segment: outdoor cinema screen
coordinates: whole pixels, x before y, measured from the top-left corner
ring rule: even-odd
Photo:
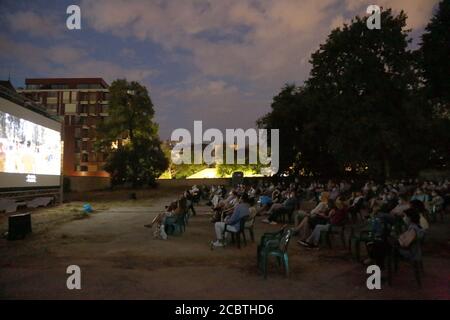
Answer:
[[[61,158],[61,136],[58,122],[20,106],[14,104],[7,100],[0,98],[0,188],[14,188],[29,187],[60,186]]]

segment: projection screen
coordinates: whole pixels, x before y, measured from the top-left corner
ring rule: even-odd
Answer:
[[[60,186],[61,164],[61,128],[59,122],[32,111],[22,106],[0,97],[0,189],[51,187]]]

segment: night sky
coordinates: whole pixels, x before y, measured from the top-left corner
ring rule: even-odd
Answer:
[[[203,128],[249,128],[255,126],[255,121],[270,109],[271,99],[286,82],[294,82],[299,85],[307,78],[310,67],[308,62],[311,53],[316,50],[333,28],[340,26],[356,15],[364,16],[367,5],[374,4],[396,10],[404,9],[408,15],[408,23],[415,46],[438,1],[434,0],[379,0],[370,2],[355,0],[306,0],[246,1],[144,0],[127,1],[113,0],[57,1],[0,1],[0,79],[7,79],[9,72],[14,86],[23,86],[26,77],[103,77],[108,83],[117,78],[136,80],[147,86],[154,103],[161,139],[167,139],[175,128],[192,129],[194,120],[203,120]],[[66,27],[66,7],[74,3],[81,7],[81,30],[70,31]]]

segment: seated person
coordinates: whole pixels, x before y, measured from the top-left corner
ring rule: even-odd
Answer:
[[[310,234],[311,230],[311,227],[315,227],[314,222],[318,222],[318,219],[322,219],[326,217],[328,213],[329,209],[329,194],[323,191],[320,197],[320,201],[315,208],[308,213],[301,211],[298,213],[296,218],[300,220],[300,222],[294,229],[294,233],[298,234],[298,235],[302,240],[307,238]],[[314,223],[309,223],[311,219]]]
[[[221,221],[215,222],[215,226],[216,240],[210,244],[215,247],[220,247],[224,245],[223,240],[223,236],[225,229],[225,225],[227,225],[227,230],[230,230],[234,232],[239,232],[240,224],[241,219],[245,218],[250,215],[249,208],[250,208],[248,196],[245,192],[241,197],[238,203],[234,209],[233,214],[225,219],[225,221]]]
[[[351,200],[349,209],[349,213],[354,221],[356,220],[358,212],[359,212],[362,210],[364,203],[364,197],[362,193],[362,192],[357,191],[353,196]]]
[[[339,196],[334,203],[334,206],[331,202],[330,205],[331,207],[328,215],[324,222],[323,220],[316,224],[310,236],[305,240],[299,240],[298,243],[309,248],[317,247],[320,239],[320,235],[322,231],[328,231],[331,225],[337,225],[339,226],[344,224],[347,217],[347,208],[344,202],[343,202]]]
[[[239,200],[238,194],[237,191],[233,190],[232,192],[231,190],[229,196],[225,199],[220,201],[217,206],[213,209],[214,213],[213,215],[212,222],[220,221],[224,219],[222,218],[227,215],[232,213]]]
[[[272,205],[272,198],[266,195],[261,195],[259,199],[259,202],[260,206],[257,211],[257,214],[260,215],[266,214]]]
[[[398,251],[399,254],[405,258],[412,260],[417,260],[421,259],[422,252],[421,251],[421,247],[419,242],[422,240],[425,235],[425,231],[423,229],[420,225],[420,213],[414,208],[410,208],[405,211],[405,216],[407,217],[408,227],[407,232],[414,231],[415,236],[413,240],[407,247],[403,246],[399,240],[394,241],[394,246]]]
[[[411,198],[411,200],[418,200],[422,202],[422,203],[426,203],[429,199],[427,198],[429,198],[427,194],[423,192],[424,191],[420,188],[417,188],[414,194]]]
[[[430,208],[432,210],[436,210],[434,211],[438,212],[444,208],[444,198],[435,191],[432,191],[431,195]]]
[[[281,211],[284,210],[291,212],[296,209],[297,203],[297,199],[295,191],[291,191],[288,195],[288,198],[282,203],[275,203],[273,204],[268,212],[269,216],[267,219],[262,220],[263,223],[277,224],[276,220]]]
[[[405,194],[401,194],[399,198],[398,203],[395,208],[394,207],[391,211],[391,214],[395,216],[404,216],[404,211],[410,208],[410,204]]]
[[[165,222],[168,217],[172,217],[176,215],[183,214],[187,209],[186,205],[187,203],[186,199],[183,194],[178,201],[173,202],[168,206],[166,206],[166,211],[157,215],[150,224],[145,225],[145,227],[152,228],[154,224],[156,224],[156,228],[154,232],[154,238],[157,238],[165,240],[167,239],[167,235],[165,232]]]

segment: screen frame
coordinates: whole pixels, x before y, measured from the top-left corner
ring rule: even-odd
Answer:
[[[0,96],[0,111],[4,112],[16,117],[29,121],[33,123],[58,132],[60,137],[61,145],[61,158],[60,171],[59,175],[43,175],[35,174],[37,178],[41,177],[45,178],[51,176],[53,181],[57,176],[58,183],[56,184],[51,183],[42,185],[31,185],[15,186],[9,187],[0,185],[0,192],[7,191],[27,190],[44,189],[59,188],[62,186],[63,166],[63,148],[62,123],[59,121],[46,116],[40,113],[31,110],[23,106],[13,102]],[[8,175],[13,175],[16,177],[21,176],[25,178],[29,174],[19,173],[12,173],[2,172],[3,178]]]

